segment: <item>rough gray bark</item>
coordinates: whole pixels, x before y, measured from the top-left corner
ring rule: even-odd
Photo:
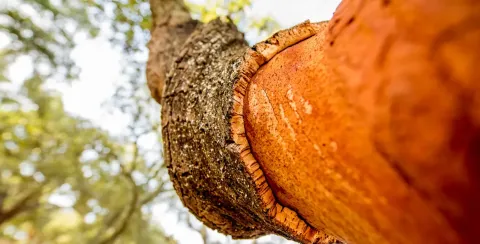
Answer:
[[[248,179],[239,157],[239,152],[235,151],[229,129],[229,114],[232,109],[232,101],[224,98],[233,97],[233,83],[237,75],[237,66],[247,47],[242,35],[232,25],[216,20],[197,30],[185,45],[181,54],[167,80],[162,105],[162,123],[165,154],[165,159],[168,164],[171,179],[184,204],[195,213],[200,213],[198,217],[208,226],[236,237],[252,237],[265,233],[261,220],[256,218],[252,211],[260,210],[252,179]]]

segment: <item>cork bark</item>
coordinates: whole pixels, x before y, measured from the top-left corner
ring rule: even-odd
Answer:
[[[480,2],[469,0],[438,0],[375,1],[345,0],[339,7],[330,27],[328,41],[333,44],[328,53],[332,65],[349,92],[348,98],[369,132],[370,142],[407,186],[419,196],[439,218],[450,226],[450,232],[454,232],[460,243],[478,243],[480,211],[480,154],[480,73],[478,67],[480,60]]]
[[[258,164],[250,152],[243,128],[242,99],[250,79],[261,65],[281,50],[315,33],[314,25],[307,23],[291,31],[281,32],[268,41],[255,46],[254,50],[248,47],[243,37],[233,24],[217,20],[197,28],[182,47],[166,79],[162,100],[162,130],[165,152],[165,160],[168,165],[171,180],[184,205],[205,224],[210,227],[235,238],[251,238],[273,233],[305,243],[337,243],[336,240],[313,228],[292,210],[283,206],[277,202]]]
[[[149,54],[146,70],[147,83],[152,97],[160,104],[166,78],[176,57],[180,52],[183,45],[189,36],[190,36],[197,26],[202,26],[199,22],[191,19],[186,7],[182,1],[172,0],[151,0],[150,5],[153,23],[151,30],[151,38],[148,44]]]
[[[480,196],[479,170],[480,134],[479,72],[476,67],[480,61],[479,2],[470,0],[448,1],[407,0],[403,1],[378,1],[344,0],[329,23],[311,24],[307,22],[280,32],[249,49],[242,35],[233,24],[219,20],[204,24],[191,20],[182,2],[174,0],[150,0],[154,19],[147,72],[148,84],[154,98],[162,105],[162,130],[165,158],[174,187],[186,207],[207,226],[237,238],[251,238],[273,233],[304,243],[419,243],[477,243]]]
[[[410,185],[406,184],[398,173],[378,151],[371,141],[369,129],[363,118],[348,100],[349,89],[335,73],[334,68],[319,64],[329,63],[326,53],[329,49],[328,27],[324,31],[278,54],[258,71],[251,81],[246,96],[244,108],[246,131],[254,155],[260,164],[274,191],[278,202],[293,209],[315,228],[324,230],[348,243],[457,243],[458,237],[438,211],[427,203]]]
[[[208,226],[236,237],[251,237],[266,233],[260,220],[254,218],[252,212],[259,209],[258,202],[251,179],[246,177],[245,170],[239,158],[239,153],[235,151],[229,129],[229,119],[233,101],[227,97],[233,97],[233,83],[237,74],[238,61],[248,47],[242,36],[233,25],[218,20],[203,26],[195,31],[188,41],[182,48],[182,52],[178,57],[167,80],[162,100],[162,130],[165,152],[165,157],[174,186],[183,202],[198,218]]]
[[[249,82],[259,68],[284,49],[314,35],[317,31],[317,25],[307,22],[288,30],[279,32],[266,41],[249,48],[242,35],[231,22],[216,20],[206,24],[197,23],[184,16],[184,7],[181,1],[166,1],[164,5],[157,1],[152,1],[152,12],[156,23],[152,31],[152,38],[149,44],[150,54],[147,69],[148,84],[154,98],[162,104],[162,132],[164,144],[165,159],[173,185],[184,205],[200,220],[209,227],[236,238],[252,238],[274,233],[304,243],[339,243],[341,242],[312,227],[293,210],[280,204],[276,199],[259,164],[252,155],[245,133],[243,119],[243,108],[244,98]],[[158,19],[166,11],[171,11],[169,17]],[[180,11],[178,19],[173,15],[174,11]]]
[[[480,73],[477,67],[480,60],[480,1],[378,1],[344,0],[337,10],[325,31],[278,54],[257,72],[250,84],[244,109],[247,135],[255,157],[260,163],[280,203],[293,209],[315,228],[321,229],[349,243],[394,243],[398,244],[429,243],[478,243],[480,192],[480,164],[479,117]]]

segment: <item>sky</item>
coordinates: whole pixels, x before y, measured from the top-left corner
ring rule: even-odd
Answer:
[[[121,68],[121,54],[112,48],[106,37],[100,34],[96,39],[89,39],[80,36],[77,41],[78,45],[72,53],[72,57],[81,69],[79,80],[71,85],[63,85],[59,84],[54,88],[61,91],[66,110],[72,114],[88,119],[97,125],[109,131],[113,134],[119,134],[126,128],[127,122],[122,122],[121,115],[108,113],[101,105],[113,95],[116,82],[122,81]],[[341,0],[253,0],[253,5],[245,11],[248,18],[270,16],[274,18],[284,29],[304,21],[308,19],[313,22],[329,20]],[[182,244],[202,243],[200,235],[181,224],[177,224],[178,219],[175,214],[168,213],[168,206],[160,204],[154,207],[154,217],[169,235],[170,234]],[[24,70],[30,70],[33,64],[27,59],[20,59],[13,65],[10,74],[13,81],[21,82],[28,75]],[[255,37],[255,33],[246,33],[246,38],[259,40]],[[203,3],[207,0],[189,0],[196,3]],[[212,235],[216,239],[221,239],[221,235]],[[2,39],[0,35],[0,48],[2,45]]]

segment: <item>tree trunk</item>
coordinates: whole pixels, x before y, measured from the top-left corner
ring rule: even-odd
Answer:
[[[480,201],[480,99],[479,73],[474,67],[480,60],[480,4],[474,1],[437,1],[407,0],[402,2],[346,0],[341,4],[330,23],[311,24],[307,22],[277,34],[250,49],[233,24],[219,20],[204,24],[191,20],[182,2],[171,0],[150,0],[154,22],[147,73],[148,84],[153,97],[162,104],[162,128],[165,156],[172,182],[183,203],[206,225],[237,238],[250,238],[273,233],[305,243],[475,243]]]

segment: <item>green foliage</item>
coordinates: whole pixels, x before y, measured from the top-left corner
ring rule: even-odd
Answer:
[[[27,55],[37,64],[35,70],[44,76],[58,75],[63,79],[70,80],[78,75],[78,71],[69,56],[75,44],[73,38],[74,34],[81,31],[85,31],[94,36],[98,33],[98,29],[92,22],[88,12],[98,11],[102,11],[102,6],[97,4],[80,0],[62,0],[53,2],[49,0],[22,0],[0,5],[0,16],[5,17],[0,23],[0,33],[6,34],[11,40],[11,45],[8,45],[2,52],[2,58],[9,63],[13,63],[18,56]]]
[[[145,84],[145,74],[146,47],[152,22],[149,7],[148,0],[9,0],[7,4],[0,4],[0,33],[10,41],[0,52],[0,169],[0,241],[7,240],[23,243],[173,243],[151,219],[151,207],[157,203],[175,200],[161,157],[158,107],[150,97]],[[123,54],[123,74],[126,81],[118,83],[113,97],[107,107],[122,112],[129,121],[125,134],[113,136],[85,120],[74,116],[65,111],[60,94],[46,88],[49,81],[71,82],[76,80],[80,71],[69,55],[76,45],[77,34],[85,34],[93,38],[100,34],[110,40],[113,47]],[[279,26],[270,18],[247,19],[245,10],[251,5],[251,0],[225,1],[210,0],[204,5],[188,4],[193,16],[203,21],[208,21],[218,17],[228,18],[236,23],[243,30],[256,30],[260,33],[270,33]],[[10,66],[21,57],[27,57],[34,63],[33,71],[23,83],[17,85],[10,82],[8,73]],[[200,227],[201,235],[207,238],[206,228]],[[185,209],[180,209],[181,215],[187,215]]]
[[[188,6],[190,11],[194,17],[198,18],[201,22],[208,22],[218,17],[230,16],[235,15],[241,14],[245,8],[251,5],[251,0],[223,1],[225,0],[206,0],[206,4],[199,4],[188,2],[186,2],[187,6]],[[240,18],[238,15],[238,21]]]
[[[0,51],[0,84],[8,84],[0,87],[0,201],[0,238],[28,243],[173,243],[151,219],[151,205],[173,195],[165,177],[165,169],[161,163],[159,145],[143,150],[139,145],[143,137],[154,136],[158,133],[150,124],[142,126],[139,114],[143,110],[128,111],[134,119],[126,138],[113,137],[106,132],[97,128],[88,121],[72,116],[65,111],[60,95],[44,87],[49,79],[73,81],[79,72],[69,55],[75,46],[75,34],[86,33],[92,37],[98,35],[100,22],[109,20],[113,30],[126,35],[117,35],[112,40],[127,46],[136,46],[133,36],[119,29],[125,23],[138,26],[141,22],[135,1],[129,1],[130,5],[119,2],[112,3],[116,6],[113,17],[103,9],[112,6],[111,1],[78,1],[20,0],[0,7],[0,30],[11,42]],[[10,84],[7,70],[21,56],[29,57],[34,64],[33,73],[21,84]],[[149,5],[142,8],[146,17]],[[145,157],[149,152],[157,157]],[[135,71],[141,69],[139,61]],[[121,16],[132,16],[131,20]],[[132,48],[128,52],[139,51]]]
[[[205,4],[198,4],[187,1],[185,1],[193,17],[198,19],[203,22],[208,22],[219,17],[227,18],[234,22],[242,31],[256,31],[259,37],[263,37],[279,30],[280,26],[272,17],[257,17],[247,16],[248,11],[247,11],[252,4],[252,0],[205,0]]]
[[[53,93],[42,88],[42,80],[35,76],[25,82],[21,90],[22,96],[29,100],[22,103],[8,104],[2,102],[0,111],[0,144],[0,154],[2,171],[0,176],[0,235],[11,240],[23,235],[29,242],[54,243],[114,243],[116,239],[118,243],[167,243],[171,241],[150,223],[149,215],[141,211],[142,207],[152,202],[158,193],[166,190],[163,181],[158,176],[162,174],[159,166],[146,167],[138,156],[136,145],[112,138],[105,132],[93,127],[88,121],[73,117],[65,112],[60,98]]]

